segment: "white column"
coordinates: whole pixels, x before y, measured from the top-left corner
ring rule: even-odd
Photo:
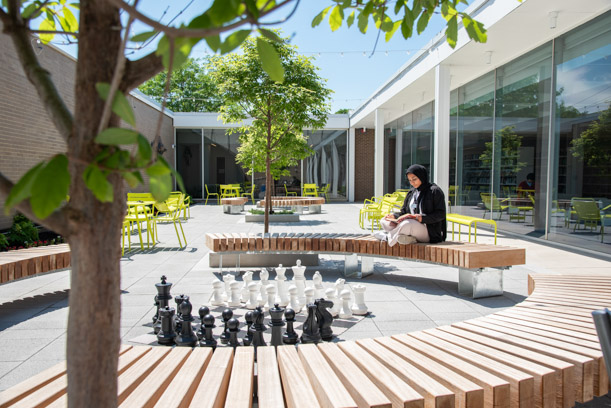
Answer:
[[[437,65],[435,71],[435,110],[433,166],[433,180],[443,191],[447,197],[449,189],[449,175],[450,123],[450,71],[449,66]]]
[[[396,134],[395,153],[395,190],[401,189],[401,183],[404,176],[403,172],[402,157],[402,147],[403,141],[402,132],[402,128],[397,128]]]
[[[355,198],[355,128],[350,126],[348,134],[348,178],[347,182],[348,202],[354,202]]]
[[[375,127],[374,150],[374,196],[378,197],[383,195],[384,167],[384,112],[382,109],[375,109]]]

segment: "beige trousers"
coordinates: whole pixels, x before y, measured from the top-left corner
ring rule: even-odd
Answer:
[[[430,240],[426,226],[427,225],[421,223],[414,219],[406,219],[396,225],[388,220],[382,219],[381,221],[382,228],[389,233],[388,242],[391,247],[395,245],[398,241],[398,235],[409,235],[415,237],[418,242],[428,243]]]

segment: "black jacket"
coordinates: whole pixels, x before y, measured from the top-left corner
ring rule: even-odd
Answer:
[[[422,188],[418,200],[418,206],[415,211],[422,216],[422,223],[426,225],[431,243],[445,242],[447,235],[445,196],[442,190],[433,182]],[[400,212],[395,214],[396,217],[409,213],[409,202],[416,189],[412,189],[407,194]],[[420,214],[420,206],[422,210]]]

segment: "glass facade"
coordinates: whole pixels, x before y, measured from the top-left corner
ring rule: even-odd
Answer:
[[[326,185],[329,185],[328,192],[328,197],[339,198],[346,199],[347,167],[347,132],[345,129],[337,130],[330,130],[327,129],[314,131],[306,130],[304,132],[308,140],[310,146],[316,153],[303,161],[303,183],[313,183],[321,188]]]

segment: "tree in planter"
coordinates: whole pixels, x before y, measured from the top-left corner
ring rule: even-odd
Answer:
[[[312,154],[303,133],[304,128],[321,128],[326,122],[329,110],[328,99],[332,91],[326,88],[325,81],[317,75],[317,69],[312,63],[313,58],[298,55],[295,46],[288,45],[288,39],[268,35],[271,39],[265,37],[249,38],[241,45],[242,54],[235,53],[213,58],[211,62],[211,75],[215,80],[224,98],[220,111],[223,122],[239,123],[250,117],[253,123],[239,127],[240,143],[236,160],[248,169],[248,173],[265,171],[266,181],[265,233],[269,232],[269,211],[271,207],[272,187],[273,179],[289,174],[288,167],[296,165],[298,161]],[[275,82],[263,68],[265,54],[270,47],[274,48],[280,58],[284,79],[282,83]]]
[[[35,165],[16,183],[0,173],[0,191],[5,198],[5,208],[14,207],[36,222],[64,236],[71,245],[71,283],[67,340],[68,406],[83,407],[93,403],[98,407],[117,407],[117,370],[120,341],[120,248],[118,240],[125,208],[125,183],[134,186],[142,182],[142,171],[149,175],[149,188],[158,200],[164,200],[172,186],[171,167],[151,149],[149,141],[137,131],[135,117],[125,94],[166,68],[168,72],[167,95],[173,70],[186,61],[193,46],[203,39],[214,52],[227,53],[238,47],[253,29],[273,38],[262,26],[261,20],[287,5],[299,5],[295,0],[213,0],[209,8],[186,25],[179,27],[166,26],[142,12],[137,5],[120,0],[94,0],[72,3],[41,0],[2,0],[0,11],[3,33],[11,38],[25,74],[33,86],[57,133],[66,141],[67,151]],[[421,33],[438,5],[448,22],[448,41],[453,47],[456,39],[456,26],[459,14],[454,8],[458,0],[434,0],[410,5],[401,0],[396,3],[397,21],[390,25],[386,2],[370,0],[336,3],[328,18],[333,29],[341,25],[346,10],[353,11],[346,19],[349,26],[358,15],[359,29],[364,32],[370,19],[389,37],[400,27],[405,38],[411,36],[414,24]],[[78,59],[75,72],[74,110],[68,109],[49,73],[42,67],[31,45],[33,33],[46,43],[59,33],[78,41]],[[129,41],[127,36],[135,19],[149,26],[152,31],[137,35],[130,40],[141,43],[162,34],[156,50],[138,60],[128,61],[124,52]],[[272,79],[281,82],[284,78],[280,60],[273,45],[262,43],[263,66]],[[480,40],[484,37],[480,26],[464,14],[463,21],[470,35]],[[161,114],[154,142],[160,142]]]

